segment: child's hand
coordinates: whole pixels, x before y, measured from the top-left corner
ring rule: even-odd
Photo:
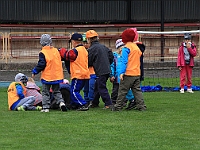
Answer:
[[[114,82],[115,78],[114,76],[110,78],[110,82]]]
[[[32,74],[32,78],[36,77],[34,76],[36,75]]]
[[[124,74],[120,74],[120,80],[124,80],[123,79]]]
[[[183,67],[178,67],[181,72],[182,68]]]

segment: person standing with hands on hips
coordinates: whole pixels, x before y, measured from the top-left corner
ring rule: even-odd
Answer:
[[[191,85],[192,87],[192,70],[194,66],[194,57],[197,55],[196,48],[195,44],[191,42],[191,34],[189,33],[185,33],[184,36],[184,41],[179,48],[177,62],[177,66],[180,71],[180,93],[184,93],[184,87],[186,83],[187,88],[187,92],[191,93],[195,93],[192,90]],[[186,80],[187,78],[187,82]]]

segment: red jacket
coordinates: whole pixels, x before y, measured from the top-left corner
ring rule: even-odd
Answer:
[[[185,66],[184,51],[183,47],[184,49],[183,43],[182,43],[179,49],[178,54],[177,63],[177,67],[184,66]],[[194,64],[194,58],[197,54],[196,47],[193,42],[190,49],[189,47],[188,49],[187,49],[190,55],[190,61],[189,66],[192,66],[193,68]]]

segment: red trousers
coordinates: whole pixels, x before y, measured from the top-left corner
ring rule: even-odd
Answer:
[[[188,65],[185,66],[183,66],[180,72],[180,87],[183,88],[184,88],[185,84],[187,87],[187,88],[191,88],[192,84],[192,69],[194,68]]]

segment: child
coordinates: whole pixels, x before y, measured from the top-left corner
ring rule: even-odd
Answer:
[[[99,102],[100,97],[101,97],[104,103],[104,109],[108,109],[112,107],[112,104],[111,99],[106,86],[108,78],[109,78],[111,72],[110,67],[110,66],[113,62],[113,54],[111,50],[106,47],[106,46],[99,43],[99,37],[95,30],[88,30],[86,33],[86,37],[88,42],[90,45],[89,49],[88,50],[88,61],[89,67],[94,67],[94,70],[97,77],[96,79],[94,93],[94,99],[93,99],[91,107],[99,107],[100,100]]]
[[[60,84],[58,84],[63,82],[63,70],[61,58],[59,53],[57,49],[52,46],[52,40],[49,34],[43,34],[40,39],[40,44],[42,45],[42,49],[39,54],[39,59],[38,64],[34,68],[32,71],[32,77],[33,77],[40,72],[41,72],[42,93],[43,101],[42,99],[42,104],[43,110],[42,108],[41,112],[49,112],[50,106],[50,88],[52,88],[53,92],[53,94],[62,112],[63,111],[67,111],[65,104],[60,91],[59,88],[60,88]]]
[[[137,29],[136,28],[132,28],[135,32],[134,44],[135,43],[136,43],[138,47],[142,53],[142,54],[140,58],[140,74],[141,72],[140,77],[140,83],[142,83],[143,80],[144,82],[144,75],[143,60],[143,56],[145,49],[145,45],[141,42],[138,41],[138,36]],[[130,110],[133,109],[136,105],[135,101],[134,100],[130,100],[128,104],[128,108],[127,106],[126,110]],[[139,85],[141,86],[141,84]]]
[[[83,88],[86,82],[88,82],[90,75],[88,67],[88,52],[84,46],[83,47],[82,40],[83,40],[82,35],[78,33],[74,33],[71,38],[70,41],[71,42],[73,47],[74,47],[73,50],[65,51],[64,49],[61,49],[60,52],[61,57],[66,61],[64,62],[68,61],[70,67],[66,66],[68,67],[71,75],[71,105],[75,106],[75,109],[77,106],[77,110],[80,111],[85,111],[89,110],[87,103],[83,98],[80,93],[80,92]],[[72,60],[74,61],[69,61],[69,55],[70,51],[72,53],[76,52],[76,59]]]
[[[197,55],[196,48],[195,44],[191,42],[191,34],[189,33],[185,33],[184,36],[184,41],[181,45],[178,52],[177,65],[177,66],[180,71],[180,93],[184,93],[184,87],[186,82],[187,90],[187,92],[191,93],[195,93],[192,90],[191,85],[192,87],[192,70],[194,66],[194,57]],[[186,80],[187,78],[187,82]]]
[[[119,39],[117,40],[115,45],[116,45],[117,52],[113,52],[114,60],[112,64],[111,63],[111,68],[110,81],[112,82],[113,86],[111,96],[112,103],[115,104],[116,102],[116,98],[117,100],[119,86],[120,80],[120,76],[119,72],[121,65],[122,61],[121,60],[121,51],[124,45],[124,42],[123,44],[122,39]],[[126,106],[126,102],[127,100],[132,101],[134,101],[134,97],[131,90],[130,89],[126,96],[126,99],[124,99],[124,106]]]
[[[132,28],[127,28],[129,29],[124,30],[122,34],[122,41],[125,45],[123,49],[122,47],[122,65],[120,71],[119,69],[120,79],[120,83],[119,88],[118,97],[114,106],[111,110],[114,111],[119,111],[123,109],[123,101],[125,97],[129,90],[130,89],[132,90],[134,97],[135,95],[136,110],[142,111],[146,110],[146,106],[144,103],[142,92],[140,86],[140,73],[141,75],[140,68],[140,58],[142,54],[142,53],[134,41],[136,33],[135,32]]]
[[[26,87],[26,92],[27,90],[26,95],[27,96],[34,96],[35,98],[34,106],[38,106],[36,105],[42,106],[42,94],[40,93],[40,89],[35,83],[34,79],[30,77],[28,77],[28,81]]]
[[[18,73],[15,77],[15,82],[12,82],[9,86],[7,91],[8,95],[8,109],[11,110],[23,111],[28,110],[41,110],[42,108],[41,106],[37,106],[37,107],[34,106],[35,98],[34,96],[26,96],[26,89],[25,87],[27,83],[28,79],[24,74],[20,73]]]
[[[92,104],[92,102],[94,98],[94,89],[95,85],[96,77],[94,70],[94,68],[93,67],[89,67],[90,77],[90,78],[88,82],[87,81],[84,87],[84,97],[87,103],[87,104],[89,108]],[[87,41],[86,36],[85,34],[81,35],[83,36],[83,44],[86,49],[88,49],[90,45],[89,45]]]

